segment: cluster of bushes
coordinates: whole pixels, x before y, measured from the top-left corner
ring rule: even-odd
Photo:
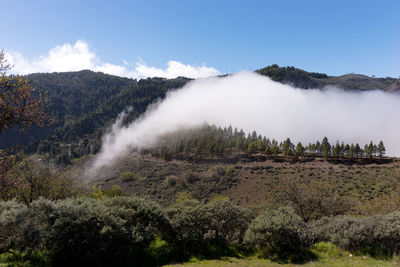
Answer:
[[[261,212],[236,206],[220,195],[206,203],[201,203],[186,194],[180,194],[174,205],[164,208],[153,202],[134,197],[90,198],[80,198],[55,201],[41,199],[34,201],[28,206],[14,201],[0,202],[0,253],[31,255],[37,261],[37,255],[43,255],[43,263],[59,266],[79,265],[90,266],[140,266],[158,265],[169,262],[186,260],[193,256],[200,257],[217,257],[225,255],[235,255],[257,249],[260,255],[281,262],[304,262],[316,258],[311,247],[321,241],[330,242],[344,249],[372,255],[389,257],[400,252],[400,212],[387,215],[358,218],[346,216],[327,217],[306,224],[291,208],[286,207],[265,209]]]
[[[13,250],[24,252],[35,252],[43,250],[49,251],[52,262],[55,266],[69,266],[73,263],[78,265],[109,266],[122,266],[134,262],[140,265],[144,265],[146,250],[152,241],[158,236],[169,238],[172,230],[168,219],[164,210],[157,204],[136,198],[116,197],[101,200],[90,198],[69,199],[58,202],[42,199],[32,202],[29,207],[13,201],[1,202],[0,231],[0,252],[6,252]]]
[[[377,215],[358,218],[345,215],[330,217],[326,217],[314,222],[310,223],[306,235],[310,244],[322,241],[330,242],[344,249],[362,254],[368,254],[375,257],[385,258],[400,254],[400,212],[397,211],[386,215]]]
[[[68,266],[75,264],[88,266],[131,266],[156,265],[173,260],[183,260],[193,255],[206,255],[213,256],[226,253],[231,245],[241,245],[250,217],[242,208],[232,205],[229,201],[219,199],[203,204],[187,196],[181,196],[175,205],[166,209],[153,202],[144,199],[132,197],[92,198],[80,198],[57,201],[46,200],[42,198],[33,202],[28,206],[14,200],[0,203],[0,253],[16,251],[33,255],[44,251],[54,265],[59,266]]]

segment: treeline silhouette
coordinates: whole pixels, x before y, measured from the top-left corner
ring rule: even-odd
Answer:
[[[347,90],[374,90],[378,89],[391,92],[400,90],[400,79],[388,77],[384,78],[377,78],[359,74],[347,74],[339,76],[329,76],[323,73],[309,72],[293,67],[294,66],[281,67],[276,64],[274,64],[255,71],[258,73],[268,77],[275,81],[287,84],[290,84],[296,87],[305,89],[316,88],[323,88],[327,86],[333,86]]]
[[[382,141],[377,144],[371,142],[362,146],[358,144],[346,144],[337,140],[335,144],[331,144],[325,136],[322,141],[305,145],[300,142],[295,144],[288,138],[281,142],[260,135],[255,131],[246,135],[243,130],[233,129],[232,126],[223,128],[212,125],[205,125],[198,128],[181,130],[161,136],[157,144],[148,151],[154,156],[161,157],[165,159],[177,158],[178,159],[203,159],[213,157],[261,155],[273,159],[288,159],[297,160],[302,158],[321,157],[327,160],[367,160],[382,159],[385,155],[386,149]]]

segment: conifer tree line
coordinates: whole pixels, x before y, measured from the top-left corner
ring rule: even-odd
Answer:
[[[353,144],[346,144],[337,140],[335,144],[331,144],[325,136],[322,141],[305,145],[300,142],[295,144],[288,138],[281,142],[260,135],[255,131],[246,135],[243,130],[233,129],[232,126],[223,128],[212,125],[206,125],[199,128],[179,131],[161,136],[157,144],[148,151],[153,155],[165,158],[191,158],[198,159],[216,156],[222,156],[238,154],[247,154],[254,155],[259,154],[267,156],[269,158],[283,158],[298,159],[302,157],[322,157],[326,160],[333,159],[368,159],[381,158],[385,156],[386,149],[382,141],[377,144],[371,142],[361,147],[359,143]]]
[[[70,164],[72,159],[79,158],[86,155],[95,154],[100,151],[101,143],[101,135],[99,135],[95,138],[90,139],[86,137],[78,142],[65,143],[59,142],[54,142],[46,140],[40,142],[37,148],[36,152],[56,161],[57,163],[62,164]]]

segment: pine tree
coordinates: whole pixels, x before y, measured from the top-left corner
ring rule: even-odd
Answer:
[[[295,154],[297,157],[305,155],[304,154],[304,150],[305,150],[302,144],[300,143],[302,142],[299,142],[296,147],[296,151]]]
[[[378,145],[377,150],[379,157],[381,158],[385,155],[386,149],[385,151],[385,147],[382,141],[383,140],[381,140]]]
[[[358,143],[357,142],[354,148],[354,153],[356,157],[356,158],[360,157],[362,153],[361,154],[361,149]]]
[[[323,155],[324,160],[328,161],[326,160],[328,160],[331,153],[331,151],[329,147],[327,145],[324,150]]]
[[[354,144],[352,143],[348,152],[348,157],[351,159],[353,159],[354,155],[355,151],[354,153],[355,149]]]
[[[282,144],[282,148],[283,156],[290,156],[292,155],[294,150],[294,146],[290,139],[291,138],[287,138]]]

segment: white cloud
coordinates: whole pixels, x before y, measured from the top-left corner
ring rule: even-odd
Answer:
[[[27,59],[20,53],[16,51],[6,52],[5,56],[9,63],[13,65],[12,73],[25,74],[40,72],[55,72],[76,71],[86,69],[102,72],[123,77],[136,78],[158,77],[171,78],[175,78],[179,76],[183,76],[191,78],[197,78],[213,76],[220,74],[220,72],[214,68],[203,65],[197,66],[186,65],[172,60],[167,63],[167,69],[156,68],[149,66],[141,60],[137,62],[134,68],[129,69],[129,63],[123,59],[122,65],[117,65],[101,61],[97,55],[93,52],[85,41],[79,40],[73,45],[67,43],[50,49],[47,55],[42,55],[35,59]]]
[[[219,75],[221,73],[215,69],[210,67],[206,67],[205,65],[199,67],[195,67],[190,65],[185,65],[177,61],[172,61],[172,60],[168,62],[168,68],[165,70],[153,67],[150,67],[143,63],[137,63],[136,72],[146,77],[157,77],[174,78],[179,76],[183,76],[187,77],[196,78],[206,77]]]
[[[205,79],[199,79],[189,83],[185,86],[168,94],[165,100],[150,107],[142,117],[125,127],[118,123],[113,126],[110,133],[104,136],[102,149],[94,163],[92,171],[110,164],[133,148],[144,148],[151,147],[160,135],[183,128],[188,128],[200,125],[205,122],[223,127],[231,125],[247,132],[255,130],[260,134],[281,141],[289,137],[295,144],[299,141],[306,145],[310,142],[321,141],[326,135],[331,143],[335,144],[337,140],[347,143],[358,143],[362,146],[371,141],[377,143],[381,140],[385,143],[388,155],[400,156],[400,141],[398,137],[400,132],[400,124],[396,123],[397,116],[400,112],[400,95],[381,91],[349,92],[334,88],[303,90],[275,82],[266,77],[253,73],[243,72],[230,76],[221,78],[213,77]]]

